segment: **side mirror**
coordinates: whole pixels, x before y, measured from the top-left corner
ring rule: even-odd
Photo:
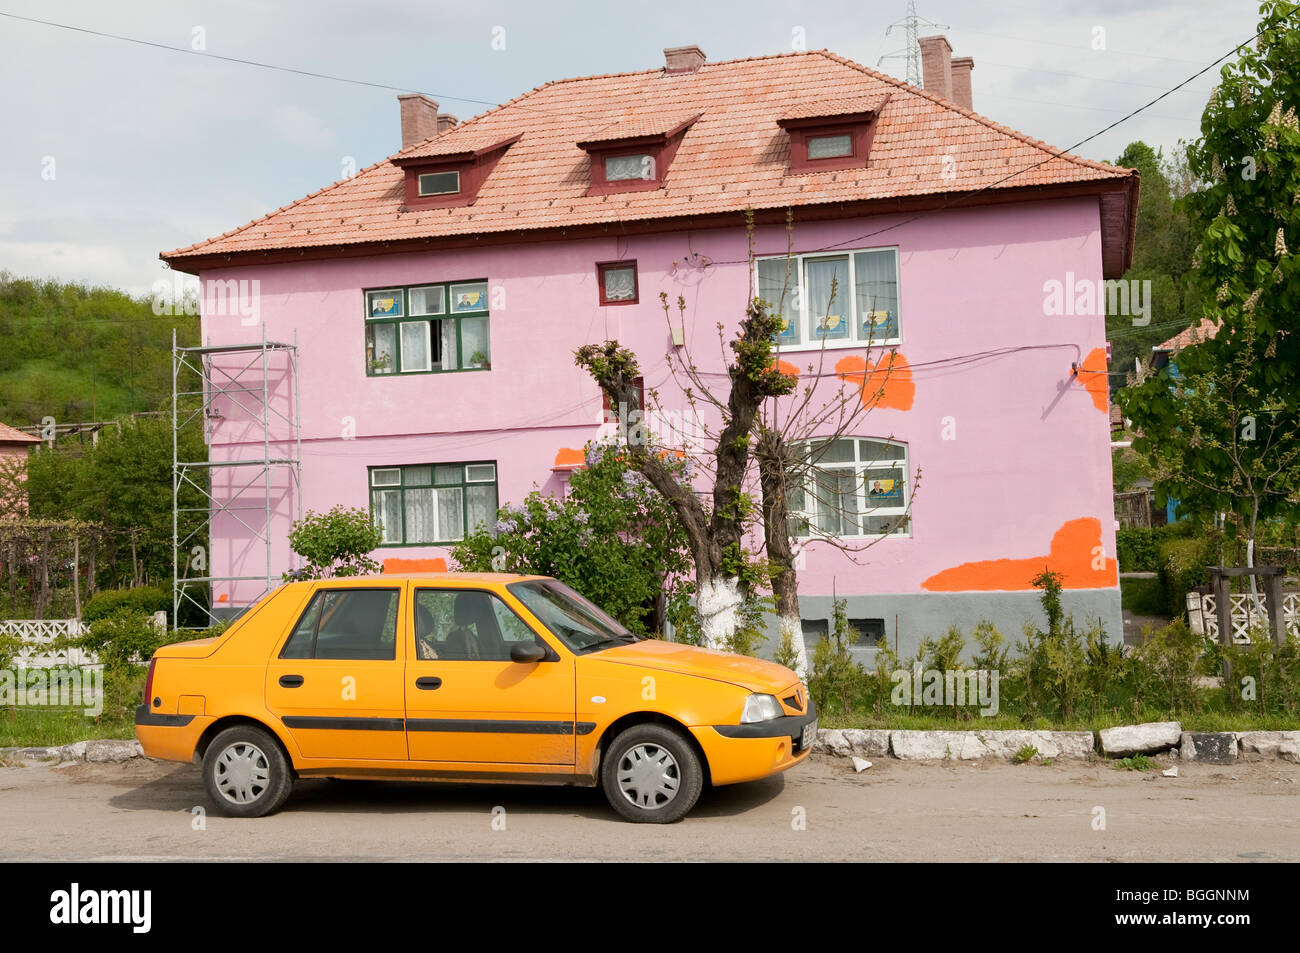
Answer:
[[[511,646],[510,657],[512,662],[528,664],[539,662],[546,658],[547,652],[545,648],[537,643],[519,642]]]

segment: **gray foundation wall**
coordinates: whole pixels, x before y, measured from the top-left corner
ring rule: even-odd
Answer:
[[[897,650],[901,659],[913,658],[923,638],[943,636],[952,625],[959,625],[967,641],[966,658],[971,656],[976,648],[970,638],[976,625],[982,621],[994,623],[1012,648],[1023,639],[1023,629],[1027,620],[1045,629],[1046,619],[1038,592],[977,592],[843,595],[849,620],[883,620],[885,638],[893,648],[897,616]],[[1119,588],[1087,590],[1068,590],[1062,593],[1063,611],[1082,627],[1100,619],[1109,643],[1123,644],[1123,628]],[[824,624],[827,631],[832,627],[833,596],[800,596],[800,609],[810,654],[816,636],[810,630]],[[775,617],[769,620],[768,641],[760,653],[769,658],[779,644]],[[865,665],[873,662],[875,651],[864,637],[852,651]]]

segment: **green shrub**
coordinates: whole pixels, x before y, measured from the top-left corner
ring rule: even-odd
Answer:
[[[1163,581],[1158,578],[1126,578],[1120,580],[1121,590],[1121,604],[1123,609],[1138,615],[1148,615],[1163,616],[1167,614],[1168,604]]]
[[[161,588],[152,586],[142,586],[126,589],[111,589],[99,591],[84,605],[81,618],[84,622],[91,623],[120,614],[132,615],[139,614],[150,615],[158,611],[168,611],[169,619],[173,607],[171,595]]]
[[[1127,660],[1127,675],[1132,695],[1132,705],[1135,713],[1149,707],[1159,707],[1177,714],[1201,708],[1197,680],[1202,672],[1201,659],[1205,644],[1204,638],[1192,633],[1185,621],[1178,620],[1154,632],[1149,627],[1143,630],[1143,643],[1135,649]]]
[[[861,666],[852,656],[851,647],[857,640],[857,633],[848,622],[845,601],[836,599],[833,605],[833,622],[830,634],[816,645],[811,662],[812,671],[808,680],[808,689],[819,712],[843,716],[851,712],[866,687],[867,677]]]
[[[1158,571],[1160,567],[1159,546],[1161,535],[1157,529],[1144,527],[1122,528],[1116,531],[1116,543],[1119,568],[1121,572]]]
[[[1207,567],[1217,560],[1217,538],[1210,533],[1196,537],[1167,539],[1159,545],[1160,563],[1159,573],[1166,600],[1166,615],[1173,617],[1184,615],[1186,608],[1186,594],[1194,588],[1209,584]]]
[[[1118,770],[1145,771],[1150,771],[1157,767],[1157,763],[1145,755],[1139,754],[1120,759],[1114,762],[1114,767]]]
[[[1232,684],[1228,685],[1229,699],[1234,708],[1243,703],[1262,714],[1282,714],[1293,717],[1300,715],[1300,640],[1290,636],[1280,647],[1274,644],[1265,626],[1259,625],[1250,630],[1250,643],[1221,646],[1222,656],[1232,662]]]
[[[292,550],[304,560],[304,566],[283,574],[284,581],[380,574],[384,568],[370,554],[382,544],[383,534],[372,515],[366,509],[345,507],[339,504],[322,514],[309,510],[303,518],[293,522],[288,538]]]
[[[95,653],[105,668],[126,668],[138,662],[147,662],[159,646],[188,637],[186,632],[177,633],[158,629],[144,613],[119,613],[93,622],[83,636],[71,640],[71,644]]]

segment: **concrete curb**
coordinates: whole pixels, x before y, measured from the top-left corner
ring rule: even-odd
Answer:
[[[1026,745],[1037,749],[1039,759],[1068,760],[1108,759],[1136,753],[1153,754],[1167,753],[1175,759],[1225,765],[1240,760],[1282,760],[1300,764],[1300,730],[1235,732],[1184,732],[1178,722],[1113,727],[1096,733],[1088,731],[995,730],[990,731],[857,729],[819,729],[812,750],[841,757],[891,757],[898,760],[917,761],[998,759],[1012,761]]]
[[[77,762],[118,763],[145,756],[138,740],[124,739],[101,739],[78,742],[62,746],[38,747],[18,747],[0,748],[0,763],[12,766],[36,766]]]

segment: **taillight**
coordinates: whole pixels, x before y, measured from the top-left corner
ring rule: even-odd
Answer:
[[[152,706],[153,686],[156,664],[156,659],[151,659],[148,667],[144,689],[144,701],[146,705]]]

